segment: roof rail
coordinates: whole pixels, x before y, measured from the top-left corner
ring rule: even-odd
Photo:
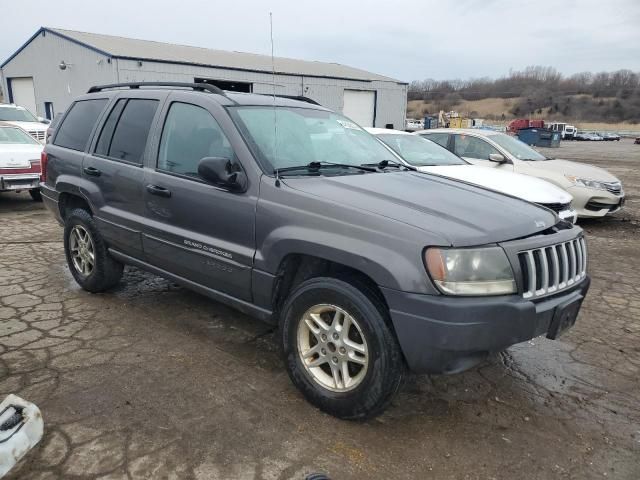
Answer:
[[[316,105],[321,106],[323,106],[321,104],[314,100],[310,98],[305,96],[287,95],[276,94],[275,97],[296,100]],[[264,93],[259,95],[269,96],[273,97],[275,95],[271,94]]]
[[[109,89],[124,88],[137,89],[141,87],[173,87],[190,88],[197,91],[208,91],[208,92],[221,95],[226,96],[225,92],[217,86],[206,83],[196,83],[174,82],[135,82],[131,83],[124,83],[95,86],[90,87],[87,93],[94,93]]]

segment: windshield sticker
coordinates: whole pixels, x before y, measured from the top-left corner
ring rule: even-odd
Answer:
[[[352,122],[345,120],[337,119],[336,121],[344,128],[350,129],[361,130],[359,126]]]

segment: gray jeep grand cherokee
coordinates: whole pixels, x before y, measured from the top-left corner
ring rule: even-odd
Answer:
[[[586,247],[581,228],[559,220],[550,210],[468,184],[411,170],[398,164],[395,155],[350,120],[303,98],[286,98],[225,92],[206,84],[127,84],[93,88],[73,103],[62,118],[44,152],[42,193],[45,203],[64,227],[64,244],[69,267],[77,282],[89,292],[102,292],[118,284],[125,264],[143,268],[278,326],[288,374],[311,403],[340,418],[364,418],[380,413],[391,401],[407,368],[416,372],[455,373],[476,365],[490,353],[544,334],[553,339],[574,323],[589,284]]]

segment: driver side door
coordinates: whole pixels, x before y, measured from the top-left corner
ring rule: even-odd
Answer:
[[[509,162],[503,163],[494,162],[489,159],[490,154],[494,154],[503,155],[500,151],[484,139],[466,134],[455,134],[452,139],[453,143],[453,150],[455,154],[463,158],[472,164],[486,167],[503,169],[513,171],[513,164]]]
[[[244,300],[251,300],[251,271],[255,249],[254,220],[257,198],[251,189],[246,192],[232,192],[206,182],[198,176],[198,163],[204,157],[221,157],[238,160],[227,136],[207,105],[198,105],[191,96],[175,94],[169,100],[165,109],[154,168],[146,169],[144,181],[145,208],[147,224],[143,239],[143,246],[147,259],[152,265],[208,288]]]

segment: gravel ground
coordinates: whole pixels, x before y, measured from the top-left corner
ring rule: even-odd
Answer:
[[[319,412],[306,402],[289,381],[281,363],[273,331],[269,327],[164,280],[129,268],[121,285],[110,293],[93,295],[80,290],[66,270],[60,228],[40,204],[32,203],[28,195],[1,194],[0,204],[0,397],[14,392],[40,405],[46,423],[44,439],[10,475],[9,479],[128,479],[153,478],[240,479],[302,479],[307,472],[325,471],[335,480],[371,478],[389,479],[640,478],[640,146],[625,140],[613,143],[566,142],[550,154],[603,166],[622,179],[628,196],[626,209],[610,218],[582,223],[588,234],[592,287],[575,327],[556,342],[541,338],[513,347],[472,371],[449,377],[410,377],[391,408],[383,416],[366,423],[342,422]]]

